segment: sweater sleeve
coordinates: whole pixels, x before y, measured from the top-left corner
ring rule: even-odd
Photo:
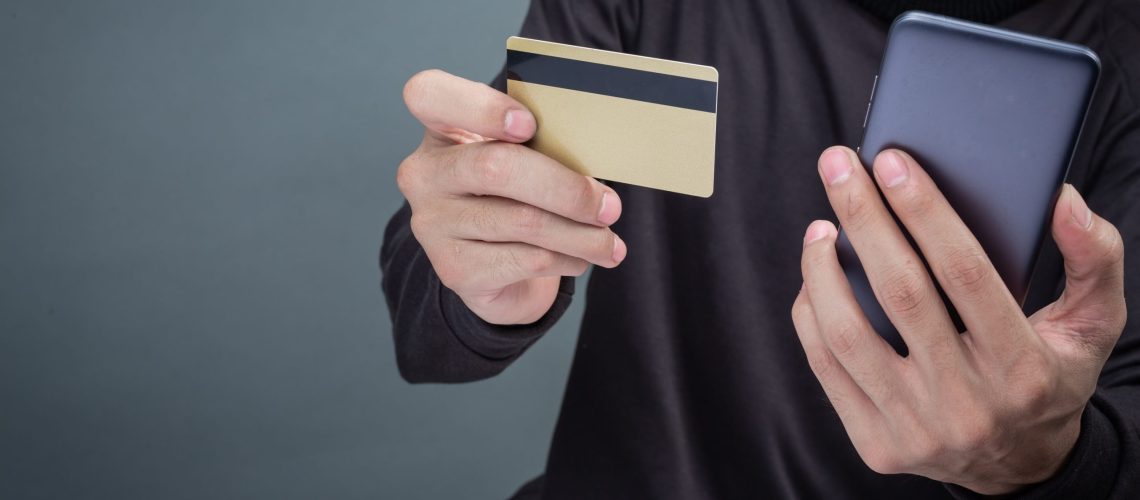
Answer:
[[[564,276],[554,303],[549,311],[535,323],[527,325],[503,326],[487,323],[472,312],[454,292],[443,286],[422,248],[410,230],[411,209],[406,202],[389,222],[384,234],[380,258],[382,285],[392,322],[398,368],[402,377],[412,383],[429,382],[454,383],[484,379],[500,373],[556,323],[569,306],[574,288],[574,278]],[[533,0],[521,30],[522,36],[613,50],[622,50],[622,37],[632,33],[634,14],[623,0]],[[505,81],[501,72],[493,84],[499,91],[505,90]]]
[[[1095,392],[1083,412],[1079,437],[1065,464],[1055,476],[1011,497],[1022,499],[1071,498],[1094,499],[1140,499],[1140,79],[1140,54],[1105,51],[1102,55],[1104,72],[1096,103],[1108,117],[1105,124],[1088,137],[1093,144],[1088,155],[1088,166],[1070,179],[1085,195],[1091,208],[1118,228],[1124,241],[1125,293],[1128,315],[1126,325],[1102,372]],[[1127,30],[1111,31],[1117,36],[1127,35],[1137,41],[1118,46],[1133,46],[1140,41],[1140,34],[1135,27]],[[950,486],[951,491],[957,498],[983,498],[963,488]],[[1140,9],[1133,9],[1132,16],[1138,18]]]
[[[553,305],[543,317],[529,325],[504,326],[487,323],[472,312],[454,292],[442,285],[422,247],[412,234],[410,224],[411,209],[406,202],[388,223],[381,252],[382,285],[392,321],[398,370],[405,380],[415,383],[426,382],[456,383],[488,378],[502,371],[557,321],[569,306],[574,287],[573,277],[564,277]]]

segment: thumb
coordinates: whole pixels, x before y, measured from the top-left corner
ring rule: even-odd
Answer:
[[[1092,320],[1098,323],[1108,322],[1118,332],[1123,326],[1126,311],[1124,301],[1123,278],[1123,242],[1117,229],[1109,222],[1093,213],[1083,198],[1072,185],[1065,184],[1055,206],[1052,223],[1053,236],[1064,259],[1066,282],[1062,295],[1055,305],[1057,311],[1064,315]]]
[[[464,79],[439,70],[425,70],[411,77],[404,87],[404,99],[409,110],[428,130],[429,135],[447,141],[462,143],[490,139],[521,143],[530,139],[536,131],[536,119],[526,107],[511,97],[484,84]]]

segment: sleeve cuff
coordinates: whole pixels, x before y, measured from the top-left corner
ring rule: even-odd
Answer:
[[[1052,478],[1002,498],[1023,500],[1040,499],[1071,498],[1096,499],[1109,497],[1115,482],[1120,456],[1120,443],[1116,430],[1108,416],[1097,407],[1098,397],[1094,396],[1087,405],[1082,415],[1080,434],[1067,461]],[[965,500],[992,498],[954,484],[946,484],[947,488],[954,498]]]
[[[461,343],[473,352],[489,360],[503,360],[517,356],[534,342],[557,322],[570,305],[574,289],[575,277],[565,276],[561,280],[558,293],[549,311],[536,322],[525,325],[497,325],[486,322],[471,311],[458,295],[444,286],[439,286],[440,294],[440,306],[443,317],[448,327]]]

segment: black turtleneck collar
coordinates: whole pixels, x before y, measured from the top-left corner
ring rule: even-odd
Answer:
[[[888,23],[900,14],[908,10],[920,10],[988,24],[996,23],[1025,8],[1040,0],[874,0],[851,0],[856,4]]]

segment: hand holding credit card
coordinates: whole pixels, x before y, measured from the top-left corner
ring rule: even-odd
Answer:
[[[539,127],[529,146],[583,175],[708,198],[713,190],[718,72],[711,67],[515,37],[507,41],[507,74],[508,94],[528,108],[535,116]]]

